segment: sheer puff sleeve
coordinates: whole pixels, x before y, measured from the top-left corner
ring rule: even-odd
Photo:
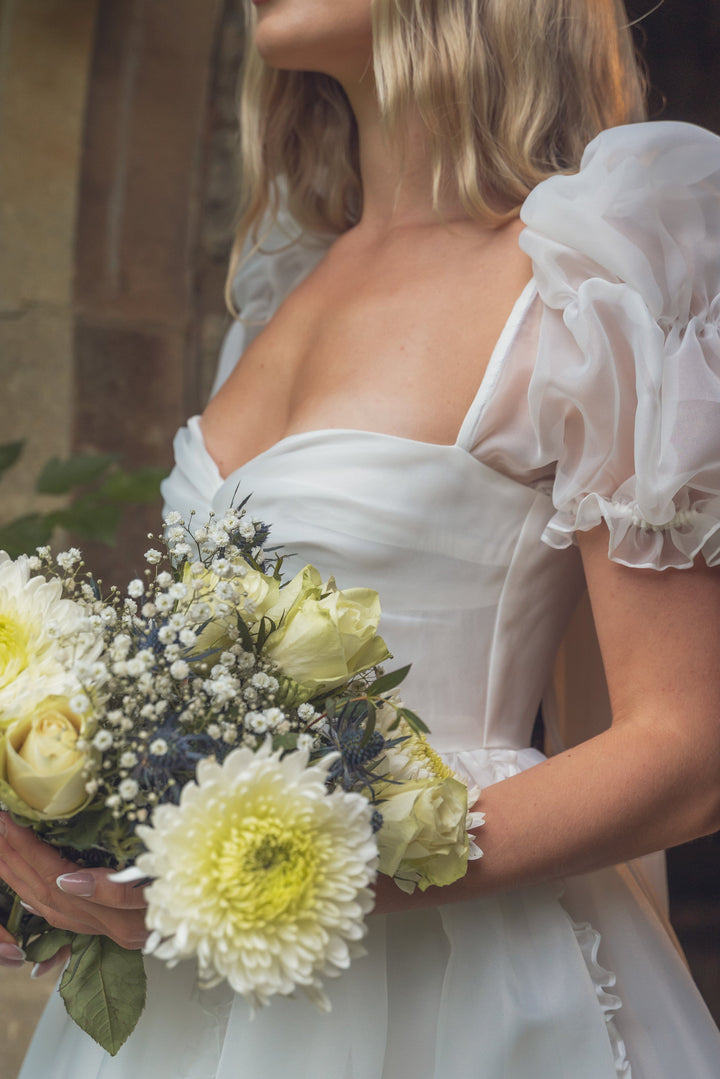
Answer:
[[[527,226],[520,243],[533,260],[536,284],[544,306],[537,361],[530,383],[528,404],[541,459],[557,461],[553,493],[556,512],[542,538],[558,549],[571,545],[575,532],[589,530],[604,520],[610,532],[609,557],[628,566],[661,568],[690,566],[701,551],[709,565],[720,563],[720,138],[692,125],[664,122],[612,128],[588,146],[578,174],[554,177],[539,185],[526,201],[521,217]]]

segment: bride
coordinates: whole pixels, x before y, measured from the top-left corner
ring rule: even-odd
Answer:
[[[148,1007],[128,1044],[112,1059],[69,1022],[57,997],[49,1004],[26,1060],[21,1079],[277,1079],[289,1073],[301,1079],[717,1079],[720,1036],[696,991],[639,857],[720,828],[720,573],[720,436],[720,139],[688,124],[647,123],[621,0],[254,0],[242,117],[244,199],[231,297],[242,315],[227,337],[214,398],[176,437],[176,467],[163,488],[168,506],[201,517],[245,492],[297,566],[309,560],[343,584],[376,587],[383,601],[383,633],[398,662],[414,662],[403,697],[423,714],[446,761],[481,786],[483,856],[458,884],[409,897],[381,879],[364,957],[331,986],[333,1013],[319,1016],[302,1000],[279,1000],[250,1020],[246,1003],[221,988],[200,994],[189,962],[170,972],[150,958]],[[101,872],[75,868],[2,815],[0,873],[28,904],[61,928],[108,935],[129,948],[144,943],[142,897]],[[548,759],[529,747],[533,722],[574,603],[588,587],[611,697],[610,729]]]

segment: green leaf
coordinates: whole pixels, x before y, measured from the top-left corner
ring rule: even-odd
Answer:
[[[122,514],[120,505],[110,503],[99,498],[95,493],[82,496],[66,508],[55,512],[52,516],[56,524],[67,529],[86,540],[101,542],[111,546],[115,543],[116,533]]]
[[[414,732],[424,734],[429,733],[429,728],[419,716],[409,709],[403,706],[397,709],[398,714],[404,718]]]
[[[88,454],[73,455],[65,461],[55,458],[50,459],[45,465],[36,483],[36,489],[38,493],[58,495],[68,493],[75,488],[89,484],[99,479],[117,459],[117,454]]]
[[[17,519],[5,525],[0,527],[0,549],[6,551],[13,559],[22,554],[33,554],[36,548],[48,543],[52,534],[54,524],[51,516],[40,514],[31,514]]]
[[[23,440],[18,442],[7,443],[0,445],[0,476],[7,470],[15,464],[21,455],[25,444]]]
[[[79,852],[96,848],[104,849],[103,832],[112,828],[113,819],[111,811],[102,806],[93,805],[86,807],[75,817],[65,820],[53,821],[42,833],[44,839],[57,847],[70,847]]]
[[[111,1055],[115,1055],[134,1029],[145,1005],[146,993],[146,980],[142,952],[125,950],[107,937],[78,935],[73,939],[71,960],[60,982],[60,992],[69,1015],[76,1023]]]
[[[410,669],[409,663],[408,665],[381,677],[374,682],[369,689],[373,697],[386,693],[395,688],[402,682],[407,675]]]
[[[113,501],[119,501],[141,503],[150,503],[156,500],[160,494],[160,484],[167,474],[166,470],[150,466],[146,466],[133,471],[118,470],[113,472],[106,477],[98,491],[100,495]]]
[[[279,749],[288,750],[295,750],[297,747],[298,732],[287,732],[283,734],[274,734],[272,738],[272,746],[274,752]]]
[[[74,934],[68,931],[52,928],[28,943],[25,947],[26,956],[32,962],[37,963],[51,958],[64,946],[72,943]]]
[[[367,720],[365,726],[363,737],[361,741],[361,746],[363,747],[367,745],[376,727],[376,709],[372,702],[368,699],[367,704]]]

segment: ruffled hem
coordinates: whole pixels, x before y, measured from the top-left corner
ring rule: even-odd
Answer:
[[[613,1059],[618,1079],[633,1079],[625,1043],[614,1022],[615,1017],[622,1007],[622,1000],[618,995],[611,992],[616,983],[615,973],[604,968],[598,961],[598,952],[601,942],[601,934],[588,923],[576,923],[568,916],[584,961],[595,989],[597,999],[604,1016],[608,1035],[613,1055]]]
[[[711,496],[677,510],[672,518],[663,524],[654,524],[642,517],[637,507],[631,504],[605,498],[592,492],[577,502],[575,509],[561,509],[554,515],[543,532],[542,539],[547,545],[557,549],[569,548],[575,541],[577,531],[588,531],[604,522],[610,533],[608,555],[614,561],[632,568],[675,569],[689,569],[701,553],[709,567],[720,563],[720,496]]]

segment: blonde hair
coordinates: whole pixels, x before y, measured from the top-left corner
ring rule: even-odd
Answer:
[[[381,112],[389,137],[402,138],[403,120],[412,105],[427,129],[433,162],[433,202],[436,207],[442,183],[454,183],[465,211],[477,220],[494,226],[515,216],[531,189],[551,174],[577,170],[585,145],[603,129],[645,118],[644,85],[637,66],[623,0],[372,0],[374,75]],[[340,234],[358,221],[362,208],[357,127],[341,84],[325,74],[270,69],[254,50],[251,13],[241,106],[242,199],[237,234],[228,279],[230,283],[246,238],[260,244],[259,223],[274,219],[282,200],[301,231]]]

